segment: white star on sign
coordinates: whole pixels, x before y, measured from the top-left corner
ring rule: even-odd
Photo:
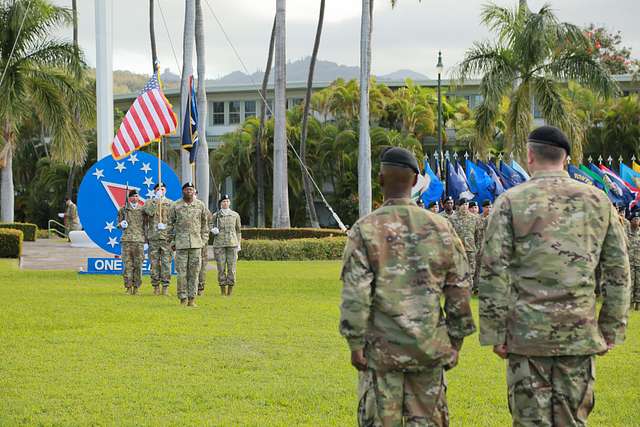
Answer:
[[[137,153],[134,153],[129,156],[128,161],[132,163],[132,165],[135,165],[136,162],[140,160],[137,159]]]
[[[118,245],[117,238],[114,237],[114,238],[109,237],[109,242],[108,240],[107,245],[109,245],[113,248],[116,246],[114,245]]]
[[[143,163],[141,170],[145,172],[146,175],[149,171],[151,171],[150,163]]]
[[[91,174],[94,175],[98,181],[101,177],[102,179],[104,176],[103,171],[104,173],[104,169],[99,169],[95,168],[97,169]]]
[[[103,228],[109,231],[111,233],[116,227],[114,225],[114,221],[110,221],[112,222],[106,222],[106,226]]]
[[[154,183],[152,178],[150,177],[146,177],[144,181],[144,185],[148,186],[148,187],[153,185]]]
[[[117,166],[114,168],[117,170],[121,173],[122,173],[122,171],[126,169],[124,162],[117,162]]]

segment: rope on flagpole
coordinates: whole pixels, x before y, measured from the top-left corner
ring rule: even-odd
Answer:
[[[182,70],[181,69],[181,68],[174,46],[167,24],[163,10],[160,0],[158,0],[158,4],[165,31],[167,35],[172,51],[176,64],[178,71]]]
[[[9,56],[6,63],[4,70],[0,79],[0,88],[5,77],[8,67],[10,63],[16,47],[19,38],[25,21],[31,6],[33,0],[29,0],[27,7],[24,14],[19,28],[15,39]]]

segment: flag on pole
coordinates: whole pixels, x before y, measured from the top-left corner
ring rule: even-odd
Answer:
[[[158,72],[156,71],[128,110],[111,145],[112,156],[117,160],[124,158],[132,152],[141,148],[163,136],[174,132],[177,127],[177,119],[171,105],[164,95],[160,86],[158,78]]]
[[[500,179],[493,169],[486,164],[479,160],[478,159],[477,164],[492,180],[494,184],[490,189],[493,195],[494,199],[498,197],[501,194],[506,191]]]
[[[467,159],[466,161],[467,177],[467,183],[468,181],[470,191],[476,195],[476,201],[480,204],[487,199],[494,201],[495,185],[492,178],[480,167],[476,165],[471,161]]]
[[[632,169],[636,172],[640,173],[640,165],[634,161],[632,163]]]
[[[514,160],[512,160],[511,164],[511,168],[521,175],[524,180],[525,181],[529,180],[530,176],[521,165]]]
[[[452,197],[456,201],[463,197],[468,200],[472,200],[474,198],[474,194],[469,190],[468,185],[464,177],[458,174],[457,170],[459,165],[453,166],[449,160],[446,161],[447,171],[447,195]]]
[[[513,186],[518,185],[526,181],[523,176],[511,167],[505,162],[501,160],[500,165],[500,171],[506,179],[508,179]]]
[[[189,76],[189,86],[188,95],[182,128],[182,148],[190,153],[189,160],[190,164],[194,164],[198,148],[199,137],[198,132],[198,113],[195,92],[193,85],[193,76]]]
[[[640,172],[637,171],[629,167],[622,163],[620,165],[620,177],[625,181],[635,187],[640,189]]]
[[[429,183],[425,190],[422,193],[421,198],[426,207],[432,202],[438,202],[441,198],[444,191],[444,186],[443,182],[439,179],[431,168],[428,162],[425,160],[424,172],[424,176],[429,178]]]

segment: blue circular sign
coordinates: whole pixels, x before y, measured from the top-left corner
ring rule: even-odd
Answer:
[[[89,238],[101,248],[108,252],[118,255],[122,252],[120,242],[122,231],[118,228],[117,211],[125,203],[127,189],[137,189],[143,203],[153,195],[153,187],[158,183],[158,159],[151,155],[137,150],[127,157],[116,161],[112,156],[108,156],[99,161],[90,168],[83,178],[79,189],[77,205],[80,221]],[[161,162],[161,170],[162,180],[167,186],[166,197],[172,200],[176,200],[181,197],[181,187],[178,177],[168,164]]]

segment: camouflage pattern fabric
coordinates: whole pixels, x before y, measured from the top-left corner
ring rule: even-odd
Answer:
[[[235,284],[236,267],[238,254],[236,247],[224,247],[220,248],[216,247],[214,250],[214,254],[217,266],[218,276],[218,282],[220,286],[234,286]]]
[[[201,248],[191,248],[189,249],[176,249],[175,262],[177,277],[177,295],[180,300],[187,298],[191,299],[195,298],[197,291],[199,273],[201,265]]]
[[[435,368],[448,362],[452,355],[452,343],[460,345],[464,337],[473,333],[475,329],[469,305],[470,291],[470,275],[464,249],[451,224],[442,217],[420,208],[408,199],[393,199],[385,202],[383,206],[358,221],[351,229],[344,253],[341,277],[343,282],[340,331],[347,341],[351,350],[364,349],[370,368],[377,371],[397,371],[414,372]],[[439,303],[443,294],[446,300],[443,309]]]
[[[532,179],[507,191],[498,197],[489,220],[485,237],[479,286],[480,340],[482,345],[500,345],[506,343],[509,353],[532,356],[590,355],[604,351],[608,343],[621,344],[624,339],[630,301],[630,272],[624,233],[616,212],[604,192],[570,178],[565,171],[552,172],[536,172]],[[595,270],[599,266],[606,293],[601,310],[596,319]]]
[[[640,302],[640,228],[636,230],[630,227],[628,235],[628,248],[631,272],[632,294],[632,303],[636,304]]]
[[[201,265],[198,278],[198,290],[203,291],[206,285],[206,281],[207,267],[209,258],[208,253],[208,245],[205,245],[201,250]]]
[[[195,199],[189,204],[182,199],[173,203],[169,212],[167,232],[170,242],[177,249],[200,249],[207,244],[209,233],[207,217],[207,207],[200,201]]]
[[[449,220],[454,216],[456,212],[454,211],[451,212],[451,214],[447,213],[444,209],[443,211],[439,212],[439,215]]]
[[[483,248],[483,242],[488,221],[488,216],[483,216],[478,218],[478,225],[476,231],[476,242],[478,249],[475,257],[476,261],[473,282],[473,290],[477,291],[480,274],[480,267]]]
[[[141,285],[142,277],[142,265],[144,258],[144,243],[138,242],[122,241],[121,255],[123,264],[123,273],[124,287],[128,289],[133,287],[138,289]]]
[[[74,203],[69,201],[66,207],[64,215],[64,224],[67,234],[71,231],[80,229],[80,226],[78,214],[77,207]]]
[[[213,214],[211,223],[212,227],[217,227],[221,233],[213,236],[213,248],[234,247],[238,247],[241,241],[241,222],[239,214],[234,211],[230,210],[227,212],[220,210]]]
[[[467,210],[467,208],[461,207],[456,212],[450,219],[456,232],[463,243],[469,264],[471,273],[474,274],[476,267],[476,259],[478,248],[476,241],[479,216]]]
[[[168,218],[173,202],[163,196],[161,199],[152,199],[147,202],[144,207],[143,210],[147,218],[147,234],[149,242],[159,241],[168,242],[169,240],[168,227],[163,230],[159,230],[157,226],[160,223],[167,225]]]
[[[150,263],[150,273],[152,286],[168,286],[171,278],[171,270],[172,250],[168,241],[154,240],[149,242],[148,254]]]
[[[594,388],[595,368],[594,356],[531,357],[511,354],[508,361],[507,374],[509,408],[511,412],[514,426],[549,426],[586,426],[588,417],[595,404]]]
[[[146,233],[147,229],[146,224],[146,218],[141,206],[134,207],[130,205],[119,209],[118,214],[118,227],[121,228],[120,223],[124,220],[126,220],[128,226],[122,232],[121,242],[135,242],[142,243],[146,242]]]

